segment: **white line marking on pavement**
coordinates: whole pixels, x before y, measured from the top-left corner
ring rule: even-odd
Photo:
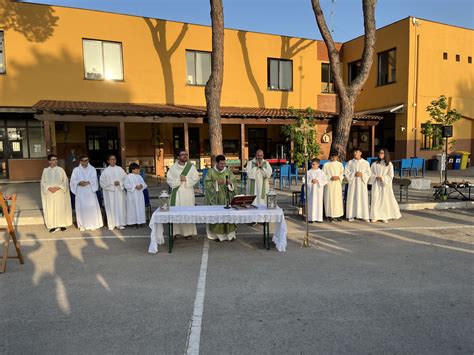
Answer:
[[[78,240],[82,240],[103,239],[113,239],[122,240],[126,239],[145,238],[150,238],[150,236],[149,235],[137,236],[124,236],[119,235],[115,236],[92,236],[76,237],[54,238],[50,238],[40,239],[42,238],[34,239],[21,239],[19,240],[22,244],[23,243],[42,241],[57,241]]]
[[[201,331],[202,320],[204,304],[205,291],[207,271],[209,248],[208,238],[204,238],[204,242],[201,266],[199,276],[197,287],[196,296],[194,304],[193,316],[191,321],[187,344],[187,349],[186,353],[190,355],[195,355],[199,354]]]
[[[315,233],[342,233],[365,232],[376,232],[404,230],[438,230],[455,229],[474,228],[474,225],[463,225],[461,226],[452,226],[430,227],[399,227],[377,228],[371,228],[349,229],[320,229],[310,230],[310,234]],[[296,232],[291,232],[287,234],[301,233],[301,231]]]

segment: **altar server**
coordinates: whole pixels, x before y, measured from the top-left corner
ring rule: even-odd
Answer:
[[[100,185],[102,189],[105,207],[107,218],[107,222],[109,230],[113,230],[114,228],[123,229],[126,224],[126,208],[124,184],[123,184],[126,174],[122,167],[116,165],[117,160],[114,155],[110,155],[107,160],[109,165],[102,173],[100,177]]]
[[[384,148],[379,151],[377,160],[372,164],[371,169],[372,174],[369,183],[372,184],[371,196],[370,219],[374,222],[381,221],[386,223],[391,219],[397,219],[401,218],[400,210],[394,195],[392,184],[394,173],[393,164],[391,163],[389,153],[387,149]]]
[[[188,153],[184,150],[179,150],[178,159],[167,173],[167,183],[172,189],[170,203],[171,206],[194,206],[195,204],[194,186],[199,182],[199,175],[194,165],[188,161]],[[194,224],[173,224],[173,234],[183,236],[188,239],[197,234],[196,225]]]
[[[348,181],[348,189],[346,201],[346,217],[349,222],[353,222],[355,218],[369,222],[369,211],[368,188],[368,184],[371,174],[371,170],[368,161],[362,158],[362,151],[358,148],[353,149],[353,159],[348,162],[345,169],[345,175]]]
[[[145,203],[143,190],[147,188],[147,186],[140,174],[140,166],[133,162],[129,167],[129,173],[124,180],[124,186],[126,190],[127,225],[135,225],[138,227],[146,222]]]
[[[320,159],[313,159],[311,169],[307,173],[307,178],[305,179],[306,185],[308,189],[308,219],[309,223],[318,222],[323,222],[323,205],[324,187],[328,182],[327,178],[325,174],[319,167],[320,163]]]
[[[73,170],[70,182],[71,191],[75,194],[75,208],[78,227],[81,231],[89,230],[93,231],[103,226],[103,221],[101,211],[96,193],[98,190],[98,182],[96,169],[89,164],[89,160],[87,156],[83,156],[79,157],[80,165]]]
[[[328,182],[324,191],[324,204],[326,216],[329,221],[340,221],[344,213],[343,206],[342,183],[344,175],[344,168],[341,162],[339,162],[338,154],[335,152],[330,155],[330,162],[326,162],[323,167],[323,171],[327,178]]]
[[[61,167],[58,167],[58,157],[52,154],[48,156],[49,167],[45,168],[43,171],[41,179],[41,192],[44,218],[45,224],[51,233],[59,231],[66,231],[67,227],[72,225],[72,212],[70,195],[69,190],[69,182],[65,172]]]

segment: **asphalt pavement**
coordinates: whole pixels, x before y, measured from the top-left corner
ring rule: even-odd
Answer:
[[[472,354],[474,350],[473,278],[474,264],[474,210],[426,211],[405,212],[402,219],[388,224],[356,222],[314,224],[310,226],[310,248],[302,248],[305,226],[298,216],[288,216],[288,247],[286,253],[263,248],[262,227],[239,226],[237,241],[231,242],[203,241],[204,225],[197,228],[201,236],[193,240],[177,239],[172,255],[162,245],[157,255],[147,254],[149,228],[111,232],[104,229],[89,233],[81,233],[75,229],[51,235],[41,226],[19,227],[18,232],[27,263],[20,265],[13,259],[8,261],[7,273],[0,276],[0,353],[143,353],[182,354],[190,350],[190,334],[197,335],[200,354],[363,353],[449,353]],[[198,280],[204,276],[206,288],[197,293]],[[208,245],[207,267],[203,267],[203,248]],[[195,307],[198,293],[203,297],[203,308]]]

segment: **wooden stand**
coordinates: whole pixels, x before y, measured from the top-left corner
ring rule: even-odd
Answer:
[[[24,259],[22,255],[19,243],[16,237],[15,231],[13,225],[14,213],[16,206],[16,194],[13,195],[11,199],[12,203],[9,210],[3,194],[0,191],[0,204],[5,218],[7,222],[7,227],[6,232],[4,236],[3,251],[3,255],[0,259],[1,260],[0,269],[0,273],[4,273],[6,270],[7,259],[19,259],[20,264],[24,264]],[[15,247],[17,255],[15,256],[9,256],[8,254],[10,243],[11,240]]]

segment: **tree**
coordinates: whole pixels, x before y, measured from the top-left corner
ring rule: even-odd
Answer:
[[[294,152],[293,161],[299,166],[301,166],[305,160],[304,154],[305,150],[305,135],[304,131],[300,129],[304,125],[305,121],[310,127],[314,127],[315,123],[314,110],[308,108],[304,111],[294,109],[290,107],[290,115],[296,119],[296,122],[292,124],[282,126],[281,130],[287,141],[294,141]],[[306,147],[309,161],[310,159],[318,157],[321,148],[317,142],[315,129],[311,129],[311,131],[306,134]]]
[[[222,0],[210,0],[211,10],[212,38],[211,69],[211,74],[205,88],[205,92],[210,142],[212,160],[215,156],[223,153],[221,115],[220,107],[222,86],[223,82],[224,60],[224,17]]]
[[[353,119],[355,102],[362,88],[368,77],[373,61],[374,47],[376,39],[375,12],[376,0],[362,0],[362,5],[364,21],[364,43],[360,69],[359,73],[351,83],[347,85],[344,82],[341,68],[340,55],[326,22],[319,0],[311,0],[318,28],[326,45],[330,62],[330,68],[334,78],[335,88],[338,97],[339,115],[333,135],[331,148],[331,152],[337,152],[341,159],[345,159],[346,153],[346,148],[350,132],[351,124]]]
[[[423,124],[422,131],[423,134],[432,138],[435,143],[431,149],[442,149],[444,144],[442,137],[442,133],[441,126],[451,126],[462,117],[455,109],[450,109],[446,96],[442,95],[437,99],[432,101],[427,107],[426,110],[430,115],[430,119]],[[454,150],[456,140],[452,139],[448,143],[449,150]]]

